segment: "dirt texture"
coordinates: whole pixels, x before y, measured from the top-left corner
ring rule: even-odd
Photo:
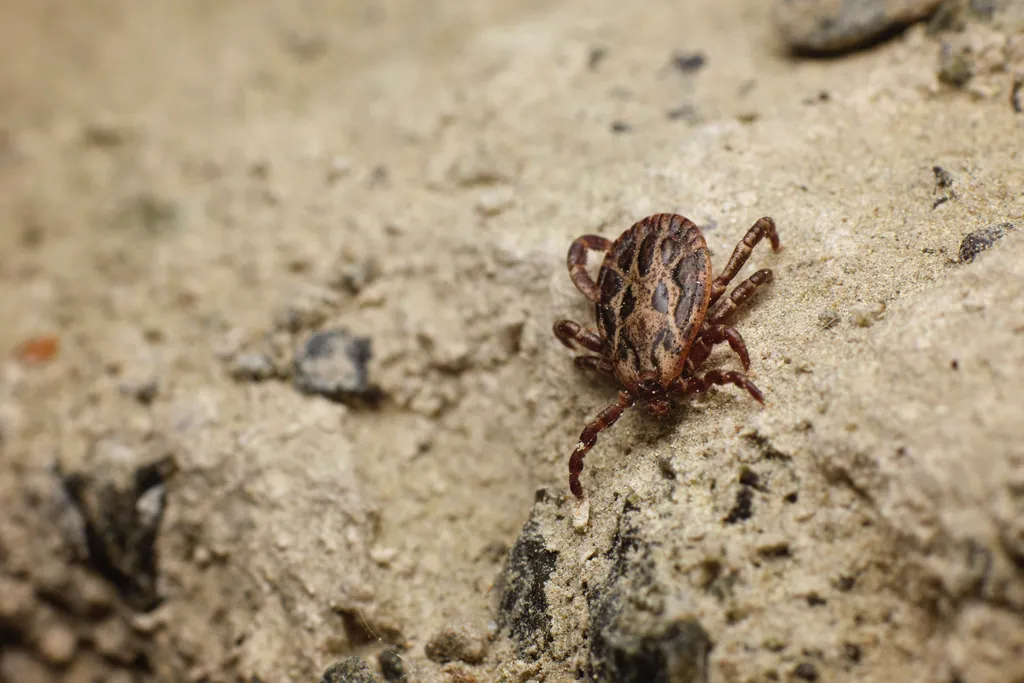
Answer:
[[[529,681],[879,681],[993,683],[1024,680],[1024,120],[1024,28],[1018,3],[881,3],[862,39],[891,38],[838,58],[795,57],[770,3],[475,2],[96,2],[82,5],[8,1],[0,16],[0,682]],[[598,439],[581,477],[588,501],[580,507],[569,493],[567,462],[582,428],[616,397],[611,382],[578,369],[551,329],[563,317],[594,328],[593,307],[570,283],[565,257],[572,239],[589,232],[613,239],[635,221],[656,212],[680,212],[702,227],[717,273],[747,229],[762,215],[775,218],[783,250],[760,244],[734,282],[769,267],[775,277],[731,319],[746,341],[765,408],[731,385],[686,398],[663,420],[634,408]],[[726,344],[707,366],[740,369]]]

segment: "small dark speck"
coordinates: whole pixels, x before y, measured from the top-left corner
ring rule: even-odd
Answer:
[[[750,468],[745,467],[740,471],[739,482],[740,484],[754,488],[760,487],[760,479],[758,474]]]
[[[750,519],[753,515],[752,502],[753,504],[753,494],[749,488],[742,488],[737,492],[735,504],[723,521],[727,524],[734,524],[738,522]]]
[[[798,500],[798,492],[793,492],[784,496],[784,501],[791,504],[795,504]]]
[[[934,209],[943,204],[949,201],[950,198],[948,196],[944,196],[936,199],[933,203],[933,209]]]
[[[811,592],[806,596],[806,600],[809,606],[813,607],[818,606],[826,605],[827,601],[815,592]]]
[[[682,52],[676,52],[673,56],[672,61],[677,68],[684,72],[691,72],[696,71],[704,67],[707,62],[706,56],[701,52],[688,53]]]
[[[1010,98],[1010,103],[1012,108],[1015,113],[1024,113],[1024,97],[1022,97],[1022,91],[1024,91],[1024,75],[1017,74],[1014,78],[1011,89]]]
[[[848,660],[854,663],[858,663],[861,659],[861,649],[857,644],[847,643],[844,646],[844,653]]]
[[[788,558],[792,556],[791,550],[787,544],[783,542],[762,547],[758,549],[758,554],[762,557],[768,559],[781,559]]]
[[[819,676],[817,669],[811,662],[804,662],[795,667],[794,674],[800,679],[808,681],[817,681]]]
[[[959,368],[959,363],[957,359],[952,359],[950,363],[950,368],[953,370],[958,370]]]
[[[953,174],[941,167],[936,165],[932,169],[935,177],[936,189],[944,189],[952,187],[954,180]]]
[[[627,133],[632,131],[632,126],[626,122],[620,121],[616,121],[612,123],[611,128],[612,132],[617,133]]]
[[[667,115],[670,120],[682,120],[691,123],[695,123],[699,122],[699,115],[695,107],[691,105],[684,105],[667,111]]]
[[[608,49],[602,46],[598,46],[591,49],[588,58],[588,68],[591,70],[595,70],[599,65],[608,55]]]
[[[372,187],[378,187],[387,185],[390,179],[390,173],[388,168],[383,165],[378,165],[372,169],[369,179],[369,185]]]
[[[811,105],[822,102],[827,102],[831,100],[830,94],[826,91],[823,90],[818,92],[816,96],[804,98],[803,103],[806,105]]]
[[[843,576],[838,579],[837,583],[837,587],[839,591],[843,592],[847,592],[851,591],[854,587],[856,583],[855,577],[847,576]]]

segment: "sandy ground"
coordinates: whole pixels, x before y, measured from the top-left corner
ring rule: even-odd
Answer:
[[[7,1],[0,11],[0,493],[0,679],[8,683],[60,680],[316,681],[329,664],[357,655],[396,681],[571,681],[598,674],[610,633],[696,623],[707,637],[710,681],[1024,681],[1024,445],[1024,230],[1012,231],[969,263],[957,254],[967,233],[1009,221],[1024,229],[1024,117],[1011,106],[1014,72],[1024,64],[1023,34],[990,24],[933,37],[922,24],[870,50],[821,60],[788,58],[766,3],[489,2],[387,3],[98,2],[84,6]],[[570,283],[564,261],[570,241],[584,232],[614,237],[640,217],[678,211],[703,226],[717,269],[757,217],[775,218],[784,250],[758,246],[741,276],[768,266],[776,278],[734,319],[752,353],[751,376],[768,398],[764,409],[730,386],[685,401],[663,422],[634,410],[600,438],[581,477],[591,505],[587,528],[576,528],[565,463],[582,426],[614,398],[614,387],[578,371],[550,328],[562,316],[592,325],[592,309]],[[385,397],[375,406],[299,393],[289,379],[291,353],[311,332],[340,326],[371,340],[370,379]],[[107,538],[120,593],[87,566],[89,521],[134,529],[128,541]],[[26,362],[25,340],[53,334],[61,346],[50,362]],[[973,56],[971,82],[949,85],[950,49]],[[135,549],[157,528],[155,584]],[[525,594],[539,611],[518,631],[508,607]],[[266,363],[264,382],[236,376],[245,353]],[[677,51],[706,58],[687,70],[672,61]],[[667,680],[702,680],[682,663]],[[718,350],[710,362],[732,368],[736,359]],[[66,482],[85,488],[77,505]]]

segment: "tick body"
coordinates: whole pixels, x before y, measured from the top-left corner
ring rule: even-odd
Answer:
[[[597,235],[583,235],[572,243],[566,260],[573,284],[595,305],[597,333],[589,330],[570,320],[559,320],[553,327],[555,336],[570,348],[581,347],[595,354],[576,357],[577,366],[611,375],[622,387],[618,399],[586,426],[569,460],[570,490],[580,500],[584,495],[579,479],[586,453],[593,447],[600,432],[614,424],[626,409],[638,403],[659,418],[669,414],[673,395],[704,391],[714,385],[734,384],[763,404],[763,395],[744,373],[718,370],[696,373],[716,343],[728,343],[747,371],[750,363],[745,343],[737,330],[724,324],[729,314],[773,276],[771,271],[763,268],[735,287],[727,298],[722,295],[760,240],[767,236],[775,252],[781,248],[773,219],[760,218],[748,231],[717,278],[713,276],[709,251],[700,229],[687,218],[674,214],[656,214],[638,221],[613,242]],[[606,252],[596,283],[586,269],[587,255],[590,250]]]

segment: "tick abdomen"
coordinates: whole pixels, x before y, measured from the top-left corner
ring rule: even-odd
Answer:
[[[634,390],[642,380],[655,380],[664,388],[681,373],[690,346],[698,333],[709,300],[711,272],[709,254],[703,236],[693,223],[679,215],[657,214],[637,223],[613,244],[603,263],[598,281],[601,297],[597,305],[598,326],[607,342],[618,379]]]

